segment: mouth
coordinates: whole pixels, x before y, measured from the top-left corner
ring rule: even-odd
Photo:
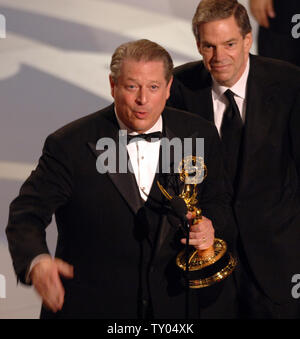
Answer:
[[[134,115],[138,118],[145,118],[147,116],[148,112],[146,111],[133,111]]]
[[[223,71],[227,70],[230,66],[230,64],[223,64],[225,65],[219,64],[212,64],[211,67],[212,70],[219,71]]]

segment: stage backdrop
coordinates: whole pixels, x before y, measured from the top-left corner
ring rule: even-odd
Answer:
[[[110,57],[115,48],[122,43],[131,40],[146,38],[156,41],[166,48],[172,55],[175,65],[199,59],[190,23],[199,0],[152,0],[148,1],[132,0],[0,0],[0,165],[0,318],[38,318],[40,308],[40,301],[33,289],[17,285],[7,245],[5,229],[7,223],[9,203],[17,195],[21,184],[28,176],[37,163],[46,136],[66,123],[95,111],[112,102],[108,80]],[[47,229],[47,236],[50,250],[54,253],[56,238],[56,228],[54,220]],[[255,34],[256,26],[252,20]],[[256,52],[255,44],[252,53]]]

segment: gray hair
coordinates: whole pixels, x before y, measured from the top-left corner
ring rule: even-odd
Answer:
[[[110,67],[111,72],[111,76],[116,83],[120,74],[122,64],[125,59],[131,59],[137,61],[162,61],[164,65],[165,74],[165,78],[168,84],[172,76],[173,68],[173,62],[171,57],[169,53],[161,46],[156,43],[146,39],[142,39],[136,41],[128,42],[121,45],[116,49],[112,57]]]

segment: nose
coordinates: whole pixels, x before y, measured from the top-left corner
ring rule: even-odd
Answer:
[[[138,92],[137,94],[136,101],[139,105],[143,105],[147,103],[148,98],[147,97],[147,93],[146,88],[141,87]]]
[[[223,61],[222,60],[223,56],[224,56],[223,50],[221,46],[216,46],[214,49],[214,53],[213,58],[215,62]]]

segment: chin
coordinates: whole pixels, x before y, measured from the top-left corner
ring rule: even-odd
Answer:
[[[230,79],[227,75],[226,77],[224,76],[216,75],[218,76],[213,75],[214,79],[222,86],[230,87],[231,81],[231,77]]]

